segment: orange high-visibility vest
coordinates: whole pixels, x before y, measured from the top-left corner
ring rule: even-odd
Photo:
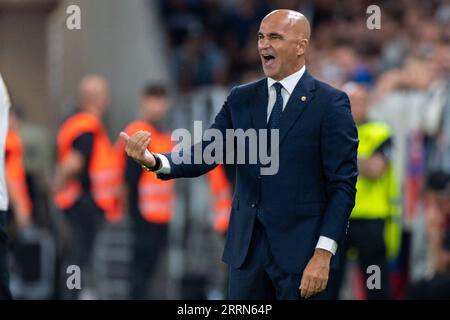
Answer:
[[[85,112],[79,112],[64,122],[57,136],[58,162],[61,166],[66,160],[66,157],[70,154],[74,140],[84,133],[93,133],[93,145],[88,170],[91,185],[90,187],[93,198],[98,207],[102,209],[106,217],[110,221],[116,221],[119,217],[119,205],[120,185],[121,183],[119,162],[101,121],[95,115]],[[66,184],[62,190],[55,195],[55,202],[60,208],[64,209],[71,208],[82,194],[82,187],[81,182],[75,179]]]
[[[174,180],[165,181],[158,179],[156,174],[146,171],[142,171],[138,184],[138,205],[140,213],[147,221],[154,223],[165,224],[170,222],[173,218]],[[146,131],[151,133],[151,140],[149,148],[153,153],[162,153],[171,152],[174,145],[170,138],[170,134],[159,132],[152,126],[143,120],[139,120],[129,124],[124,131],[130,136],[139,131]],[[124,151],[125,143],[122,139],[119,139],[116,145],[116,149],[122,156],[122,167],[124,172],[126,161],[126,155]]]
[[[225,233],[228,228],[230,214],[232,201],[231,187],[227,177],[223,166],[219,165],[214,169],[207,174],[209,185],[210,192],[213,200],[213,226],[216,231],[220,233]]]
[[[9,188],[10,196],[16,202],[19,207],[19,211],[28,215],[31,214],[32,206],[32,202],[30,198],[27,184],[25,171],[23,163],[23,148],[22,141],[18,134],[11,129],[9,129],[7,134],[5,148],[6,154],[5,165],[6,173],[5,177]]]

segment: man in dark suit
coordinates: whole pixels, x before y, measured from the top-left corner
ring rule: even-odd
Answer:
[[[314,79],[305,68],[305,54],[309,43],[310,27],[306,18],[300,13],[289,10],[276,10],[267,15],[261,23],[258,35],[258,47],[266,79],[233,88],[211,127],[220,131],[225,138],[227,129],[257,130],[264,129],[279,130],[279,143],[270,145],[271,154],[278,152],[278,171],[271,175],[261,175],[262,162],[237,164],[235,193],[223,259],[230,266],[229,299],[296,299],[313,297],[324,300],[329,297],[332,269],[338,265],[334,256],[345,235],[349,216],[354,205],[357,170],[357,132],[352,117],[348,98],[345,93]],[[161,179],[200,176],[213,168],[218,164],[192,163],[175,164],[176,153],[162,155],[145,152],[151,139],[147,132],[138,132],[130,137],[122,133],[122,137],[127,140],[127,154],[149,170],[156,172]],[[190,158],[198,150],[204,150],[211,142],[205,139],[191,149]],[[246,142],[245,153],[247,160],[251,149]]]

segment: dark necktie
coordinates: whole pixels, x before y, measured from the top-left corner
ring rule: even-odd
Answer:
[[[273,84],[276,90],[276,100],[270,115],[269,120],[267,124],[268,133],[267,138],[268,138],[267,143],[267,155],[270,156],[271,154],[271,129],[279,129],[281,115],[283,110],[283,98],[281,92],[283,86],[278,82]],[[258,211],[257,218],[263,226],[265,225],[263,212],[259,208]]]
[[[272,85],[275,87],[276,91],[276,100],[271,113],[267,126],[268,130],[267,141],[268,145],[268,149],[267,149],[269,157],[271,154],[271,129],[279,129],[280,125],[280,120],[283,109],[283,98],[281,92],[281,91],[283,87],[280,82],[277,82]]]
[[[277,82],[273,84],[276,90],[276,100],[271,113],[268,124],[268,129],[279,129],[280,120],[283,109],[283,98],[281,92],[281,91],[283,87],[281,83]]]

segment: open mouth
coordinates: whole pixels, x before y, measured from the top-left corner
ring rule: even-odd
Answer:
[[[264,65],[266,66],[270,66],[274,63],[275,59],[275,56],[268,54],[262,54],[263,62]]]

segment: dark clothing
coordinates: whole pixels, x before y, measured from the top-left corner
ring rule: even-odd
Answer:
[[[231,268],[238,269],[242,266],[248,254],[257,210],[261,209],[264,214],[264,226],[274,260],[283,271],[289,273],[302,272],[312,256],[319,237],[325,236],[341,244],[345,236],[349,216],[354,206],[356,190],[358,135],[351,113],[349,99],[345,93],[313,78],[306,70],[294,89],[280,118],[279,145],[273,146],[272,155],[278,152],[280,161],[273,161],[271,171],[259,160],[237,165],[236,185],[223,259]],[[225,140],[228,129],[256,130],[267,129],[268,79],[258,81],[233,88],[211,127],[220,131]],[[195,154],[205,150],[212,141],[206,139],[191,148],[189,154],[185,154],[189,160],[179,164],[173,153],[166,153],[171,169],[170,174],[157,174],[163,180],[185,177],[197,177],[213,169],[217,164],[197,163]],[[250,146],[249,139],[238,139],[243,145],[235,146],[235,150],[244,150],[242,159],[254,159],[254,148]],[[255,146],[264,145],[257,134]],[[331,265],[336,267],[336,259],[332,258]],[[224,148],[229,144],[222,140]]]
[[[93,284],[92,255],[96,238],[105,220],[103,212],[95,203],[91,195],[84,193],[72,208],[68,208],[65,212],[67,218],[70,226],[70,240],[69,247],[67,251],[67,255],[64,260],[65,262],[62,269],[63,273],[63,279],[67,278],[66,270],[69,265],[75,265],[79,266],[82,272],[82,278],[81,287],[82,289]],[[62,297],[74,299],[78,296],[78,290],[69,290],[64,286],[65,291]],[[67,282],[64,279],[63,284]]]
[[[381,219],[351,219],[349,223],[349,228],[348,233],[340,252],[340,266],[337,273],[336,286],[336,290],[333,294],[333,299],[338,299],[343,280],[344,274],[346,270],[347,255],[349,248],[356,248],[358,251],[358,263],[361,270],[362,274],[367,276],[367,267],[371,265],[375,265],[380,267],[381,275],[381,290],[374,289],[370,290],[366,288],[367,297],[369,300],[380,299],[391,299],[391,293],[389,279],[389,275],[384,236],[384,230],[385,220]],[[392,139],[388,137],[374,152],[374,154],[381,154],[387,161],[391,161],[392,147]],[[366,277],[363,279],[366,281]]]
[[[0,210],[0,300],[8,300],[12,299],[11,293],[9,287],[9,278],[8,261],[7,257],[8,255],[8,238],[6,230],[6,212]]]
[[[78,265],[82,271],[82,281],[81,288],[93,285],[92,254],[96,238],[104,222],[104,211],[98,207],[94,200],[90,189],[91,183],[88,170],[93,148],[94,138],[93,133],[84,133],[75,139],[72,145],[73,149],[81,153],[85,161],[85,165],[79,177],[83,190],[83,194],[72,207],[65,210],[65,215],[70,226],[70,241],[66,256],[64,260],[65,262],[62,269],[63,273],[63,279],[67,278],[66,270],[69,265]],[[68,290],[64,285],[63,298],[74,299],[78,298],[79,290]],[[64,279],[63,284],[67,283]]]
[[[128,190],[128,201],[130,213],[134,216],[140,215],[139,209],[138,194],[138,185],[140,177],[142,173],[142,169],[140,165],[135,161],[128,156],[126,161],[125,176],[125,180]]]
[[[450,227],[448,227],[444,235],[443,242],[442,241],[442,246],[445,250],[450,252]]]
[[[131,223],[132,230],[134,237],[132,250],[131,271],[131,290],[130,297],[134,300],[154,299],[149,292],[149,285],[151,282],[162,254],[167,247],[168,237],[168,224],[159,224],[151,223],[143,219],[139,212],[132,212]]]
[[[168,239],[168,224],[160,224],[152,223],[144,219],[139,209],[138,194],[138,185],[140,177],[142,173],[142,169],[135,161],[128,157],[126,165],[125,178],[129,193],[128,198],[129,208],[131,219],[131,229],[134,239],[132,246],[131,275],[131,287],[130,298],[134,300],[140,300],[152,298],[148,291],[149,285],[152,279],[161,256],[166,248]]]
[[[229,275],[229,283],[228,298],[234,300],[271,300],[275,299],[292,300],[297,300],[301,299],[299,288],[301,279],[301,273],[288,273],[283,271],[276,263],[271,252],[265,229],[258,220],[256,220],[248,255],[244,263],[240,268],[230,268]],[[334,277],[335,271],[333,270],[330,274],[328,285],[326,290],[321,293],[310,298],[313,300],[320,300],[329,299],[334,287]]]
[[[82,154],[86,162],[85,167],[82,172],[79,178],[83,189],[86,192],[90,192],[90,180],[88,168],[91,157],[93,147],[94,137],[92,133],[84,133],[74,140],[73,145],[73,149],[77,151]]]
[[[443,299],[447,300],[450,299],[450,274],[449,273],[445,274],[439,274],[428,280],[421,280],[413,284],[408,288],[407,293],[407,299],[420,300],[428,300],[430,299],[435,300]]]
[[[389,274],[384,237],[384,233],[385,219],[350,219],[347,237],[343,244],[341,252],[342,256],[340,260],[341,264],[338,271],[336,290],[333,298],[337,300],[344,273],[347,259],[346,255],[350,248],[356,248],[358,252],[358,263],[364,278],[364,286],[368,278],[372,273],[367,274],[367,270],[368,266],[375,265],[380,267],[381,277],[381,289],[371,289],[366,288],[367,298],[370,300],[381,300],[391,299],[391,293],[389,281]]]
[[[438,274],[434,276],[430,279],[424,279],[410,285],[407,291],[407,299],[446,299],[450,299],[450,269],[446,273],[442,274]],[[444,235],[442,244],[442,248],[450,252],[450,227],[448,227]]]

